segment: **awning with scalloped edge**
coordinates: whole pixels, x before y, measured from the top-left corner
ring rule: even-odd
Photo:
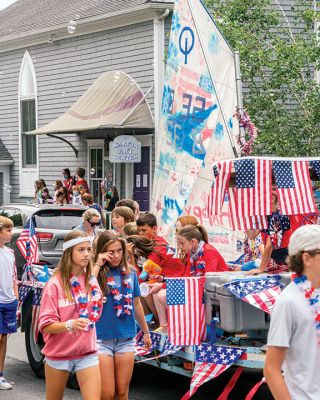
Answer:
[[[109,128],[129,128],[154,129],[154,120],[148,103],[146,97],[152,89],[152,86],[145,95],[135,80],[125,73],[121,71],[110,71],[101,75],[92,85],[76,102],[71,108],[58,118],[38,129],[27,133],[34,135],[73,132]]]

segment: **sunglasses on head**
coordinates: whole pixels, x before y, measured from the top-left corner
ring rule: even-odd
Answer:
[[[92,228],[93,227],[100,225],[100,222],[94,222],[88,221],[88,222]]]

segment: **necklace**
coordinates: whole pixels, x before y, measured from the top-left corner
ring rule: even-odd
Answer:
[[[304,295],[315,316],[314,320],[318,339],[318,343],[320,346],[320,290],[312,287],[310,282],[305,275],[292,274],[293,281],[300,290],[304,292]]]
[[[93,328],[100,317],[102,308],[102,295],[97,281],[95,277],[91,276],[89,280],[89,292],[83,291],[80,283],[78,277],[72,275],[70,279],[71,290],[74,301],[78,308],[80,318],[88,318],[91,322],[88,328]],[[90,298],[92,304],[90,312],[89,311],[88,303],[89,303],[88,292],[91,296],[91,300]]]
[[[120,277],[121,281],[120,286],[115,283],[115,277],[108,273],[106,274],[107,280],[107,285],[114,300],[114,307],[117,317],[123,318],[127,315],[131,315],[133,306],[132,305],[133,300],[132,299],[132,290],[131,279],[129,275],[125,273],[125,269],[121,269]]]

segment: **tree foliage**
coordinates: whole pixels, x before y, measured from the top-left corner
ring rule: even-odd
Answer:
[[[278,0],[207,0],[207,5],[213,12],[213,16],[218,26],[234,50],[238,50],[240,54],[242,80],[244,88],[244,105],[259,130],[258,138],[254,150],[255,154],[269,154],[283,156],[315,156],[320,154],[320,86],[315,79],[316,69],[320,69],[320,48],[315,25],[317,13],[314,9],[314,1],[304,0],[292,0],[291,8],[284,10]]]

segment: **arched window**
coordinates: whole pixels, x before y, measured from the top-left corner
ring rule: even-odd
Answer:
[[[30,136],[25,133],[37,128],[37,88],[35,71],[32,60],[28,51],[26,51],[23,58],[20,71],[19,90],[20,120],[20,130],[21,138],[20,143],[21,167],[27,169],[33,169],[37,168],[37,143],[36,136]]]

